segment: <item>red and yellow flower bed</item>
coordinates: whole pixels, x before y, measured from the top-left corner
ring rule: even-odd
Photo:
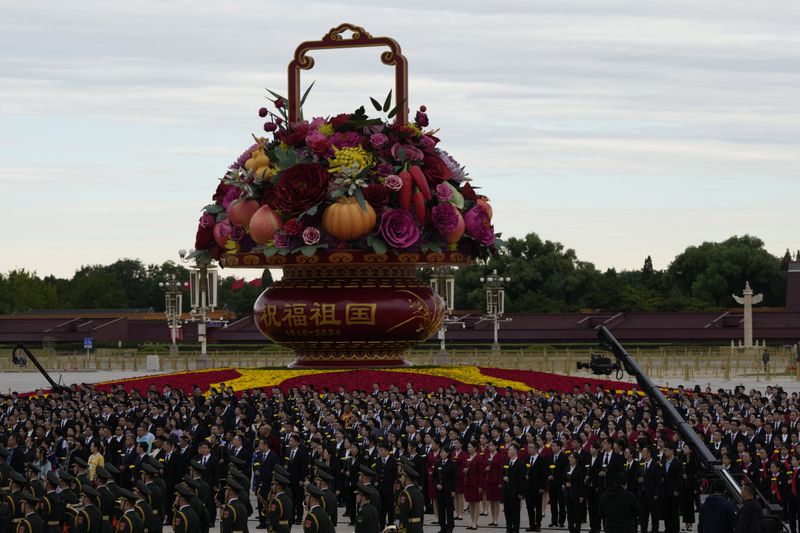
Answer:
[[[112,386],[122,385],[126,391],[135,390],[146,392],[152,385],[159,391],[166,385],[190,392],[196,385],[205,393],[212,388],[231,387],[236,392],[277,387],[285,391],[295,387],[312,386],[319,391],[323,389],[336,390],[342,385],[348,390],[371,390],[375,382],[383,390],[393,385],[403,389],[409,384],[416,390],[431,391],[455,385],[459,392],[471,392],[473,387],[481,387],[488,383],[499,388],[509,387],[517,391],[537,390],[544,392],[572,392],[575,386],[583,388],[588,383],[593,389],[597,385],[621,391],[629,391],[635,388],[633,384],[615,381],[559,375],[540,372],[469,366],[384,369],[339,370],[287,369],[244,369],[228,368],[160,374],[138,378],[102,382],[95,384],[99,391],[108,391]]]

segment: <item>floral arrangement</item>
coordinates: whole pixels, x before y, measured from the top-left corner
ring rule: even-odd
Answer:
[[[515,391],[570,392],[577,386],[582,388],[587,382],[593,387],[598,384],[622,394],[630,394],[635,388],[635,384],[606,380],[561,375],[532,371],[503,369],[465,365],[449,367],[421,367],[415,368],[340,370],[288,369],[265,369],[227,368],[169,373],[98,383],[94,385],[100,392],[107,392],[114,386],[121,385],[127,390],[137,390],[145,393],[154,385],[159,392],[166,384],[189,392],[196,386],[206,393],[213,387],[219,389],[221,383],[231,387],[235,392],[276,387],[286,391],[296,387],[312,385],[319,391],[325,387],[336,391],[341,384],[349,390],[371,390],[373,382],[383,387],[394,385],[403,388],[409,383],[417,390],[431,392],[454,385],[461,392],[471,392],[473,387],[481,387],[488,382],[499,388],[509,387]]]
[[[271,138],[259,138],[231,165],[213,195],[213,202],[204,208],[196,235],[195,254],[218,259],[225,253],[262,252],[267,256],[301,253],[309,257],[321,251],[366,250],[385,255],[388,251],[458,251],[469,257],[486,258],[500,243],[492,224],[492,209],[487,198],[477,192],[463,166],[439,146],[437,130],[430,130],[426,107],[421,105],[411,124],[401,125],[392,120],[400,105],[390,109],[391,91],[383,104],[371,97],[372,105],[384,118],[369,118],[363,106],[354,112],[288,123],[285,98],[270,91],[273,109],[261,108],[258,115],[266,119],[263,128]]]

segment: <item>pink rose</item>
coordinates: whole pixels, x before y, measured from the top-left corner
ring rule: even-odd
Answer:
[[[418,226],[411,213],[402,209],[389,209],[383,213],[379,228],[379,233],[386,243],[391,247],[401,249],[407,248],[415,244],[419,239],[420,234]]]
[[[451,204],[447,203],[442,203],[432,207],[432,223],[441,234],[447,235],[453,232],[459,224],[459,214],[457,208]]]
[[[319,230],[314,227],[308,227],[303,231],[302,236],[303,240],[306,245],[313,245],[317,244],[320,240],[321,235]]]
[[[209,228],[213,227],[216,222],[216,216],[206,212],[201,216],[199,226],[202,228]]]
[[[403,184],[402,179],[397,175],[392,174],[387,176],[384,183],[385,187],[393,191],[401,191]]]
[[[410,145],[404,145],[396,142],[391,148],[391,154],[395,159],[400,160],[402,154],[404,161],[410,162],[422,160],[424,156],[423,152],[419,149]]]
[[[308,147],[312,149],[312,151],[319,155],[325,153],[328,148],[328,138],[323,134],[317,130],[315,130],[306,135],[305,142]]]
[[[448,184],[444,183],[439,183],[435,189],[437,198],[441,202],[447,202],[452,199],[453,195],[453,190]]]

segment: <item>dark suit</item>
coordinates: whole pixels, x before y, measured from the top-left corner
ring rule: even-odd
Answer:
[[[379,526],[382,530],[388,524],[390,525],[394,523],[394,486],[397,474],[397,464],[395,458],[390,455],[385,459],[378,458],[375,469],[377,474],[378,488],[381,497],[379,517]]]
[[[585,490],[585,478],[586,472],[584,466],[578,463],[571,472],[567,471],[564,478],[564,496],[566,501],[568,528],[571,533],[576,533],[580,531],[581,524],[584,520]]]
[[[11,468],[17,472],[24,475],[25,473],[24,465],[25,461],[24,454],[21,448],[17,446],[13,450],[9,450],[9,455],[6,460],[6,464]]]
[[[681,497],[681,493],[684,489],[683,484],[683,469],[681,461],[675,457],[670,462],[664,461],[663,487],[663,504],[664,513],[665,533],[678,533],[680,530],[680,513],[676,510],[680,508]]]
[[[566,522],[566,504],[563,493],[563,485],[566,468],[568,462],[567,457],[562,451],[558,457],[554,457],[552,468],[550,468],[550,474],[553,478],[550,482],[549,489],[551,516],[551,523],[561,526]]]
[[[506,531],[509,533],[516,533],[519,531],[520,515],[520,504],[525,488],[525,469],[524,462],[517,457],[514,461],[508,460],[504,466],[503,485],[504,511],[506,523]]]
[[[527,483],[525,492],[526,498],[526,505],[530,527],[537,528],[541,528],[542,514],[543,512],[542,507],[543,493],[539,491],[545,490],[547,483],[547,478],[549,471],[550,461],[540,456],[529,457],[526,464],[526,471]]]
[[[295,522],[299,523],[303,516],[303,506],[298,503],[303,501],[302,485],[305,481],[308,474],[308,468],[309,464],[307,452],[298,447],[294,453],[294,457],[292,459],[292,450],[287,447],[285,457],[286,467],[290,475],[292,496],[293,502],[298,502],[294,509],[295,517]]]
[[[437,487],[437,505],[440,528],[439,529],[440,533],[452,533],[454,526],[454,520],[453,516],[454,510],[453,492],[455,491],[456,475],[456,465],[454,461],[448,459],[447,461],[437,460],[434,472],[434,480]]]
[[[661,466],[655,459],[651,459],[649,466],[640,466],[640,482],[638,487],[640,503],[642,508],[641,521],[641,525],[642,533],[647,533],[648,529],[648,520],[651,524],[653,533],[658,531],[659,515],[660,506],[663,493],[663,484],[662,480],[663,474]]]

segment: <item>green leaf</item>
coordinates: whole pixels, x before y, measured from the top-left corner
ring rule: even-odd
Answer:
[[[441,252],[442,250],[441,246],[439,244],[433,243],[423,243],[420,247],[421,251],[425,252],[429,251],[436,252]]]
[[[297,154],[294,148],[288,147],[290,148],[277,148],[275,151],[275,155],[278,165],[283,169],[289,168],[297,163]]]
[[[264,255],[267,257],[271,257],[277,254],[279,249],[275,247],[271,247],[264,250]]]
[[[302,247],[300,251],[303,255],[308,257],[312,256],[316,253],[317,247],[312,245],[310,246],[306,246]]]
[[[457,188],[448,182],[444,182],[451,188],[453,194],[449,202],[460,210],[464,210],[464,199],[463,195],[459,192]]]
[[[316,204],[307,210],[298,215],[297,218],[299,219],[307,215],[312,216],[316,214],[318,210],[319,204]]]
[[[287,98],[286,98],[275,92],[267,88],[264,89],[266,90],[277,99],[282,99],[284,102],[288,102]]]
[[[386,254],[388,250],[386,243],[381,239],[376,237],[372,237],[370,244],[374,252],[378,254]]]
[[[400,110],[405,101],[406,100],[402,100],[397,103],[397,104],[389,113],[386,118],[393,118]]]
[[[392,90],[390,90],[387,96],[383,105],[382,112],[387,112],[390,108],[391,102]]]
[[[345,193],[345,189],[338,189],[333,191],[330,195],[331,198],[334,199],[341,197]]]
[[[303,94],[300,101],[299,107],[302,108],[303,105],[310,91],[313,87],[315,83],[315,81],[313,81],[306,90]]]
[[[221,205],[214,203],[215,204],[210,204],[201,209],[205,212],[210,214],[215,215],[223,211],[224,211],[224,207]]]
[[[354,196],[355,196],[357,200],[359,205],[364,212],[367,212],[367,208],[365,199],[362,191],[359,187],[355,192]]]
[[[370,100],[375,109],[380,112],[382,109],[382,107],[380,103],[374,98],[370,97]]]

